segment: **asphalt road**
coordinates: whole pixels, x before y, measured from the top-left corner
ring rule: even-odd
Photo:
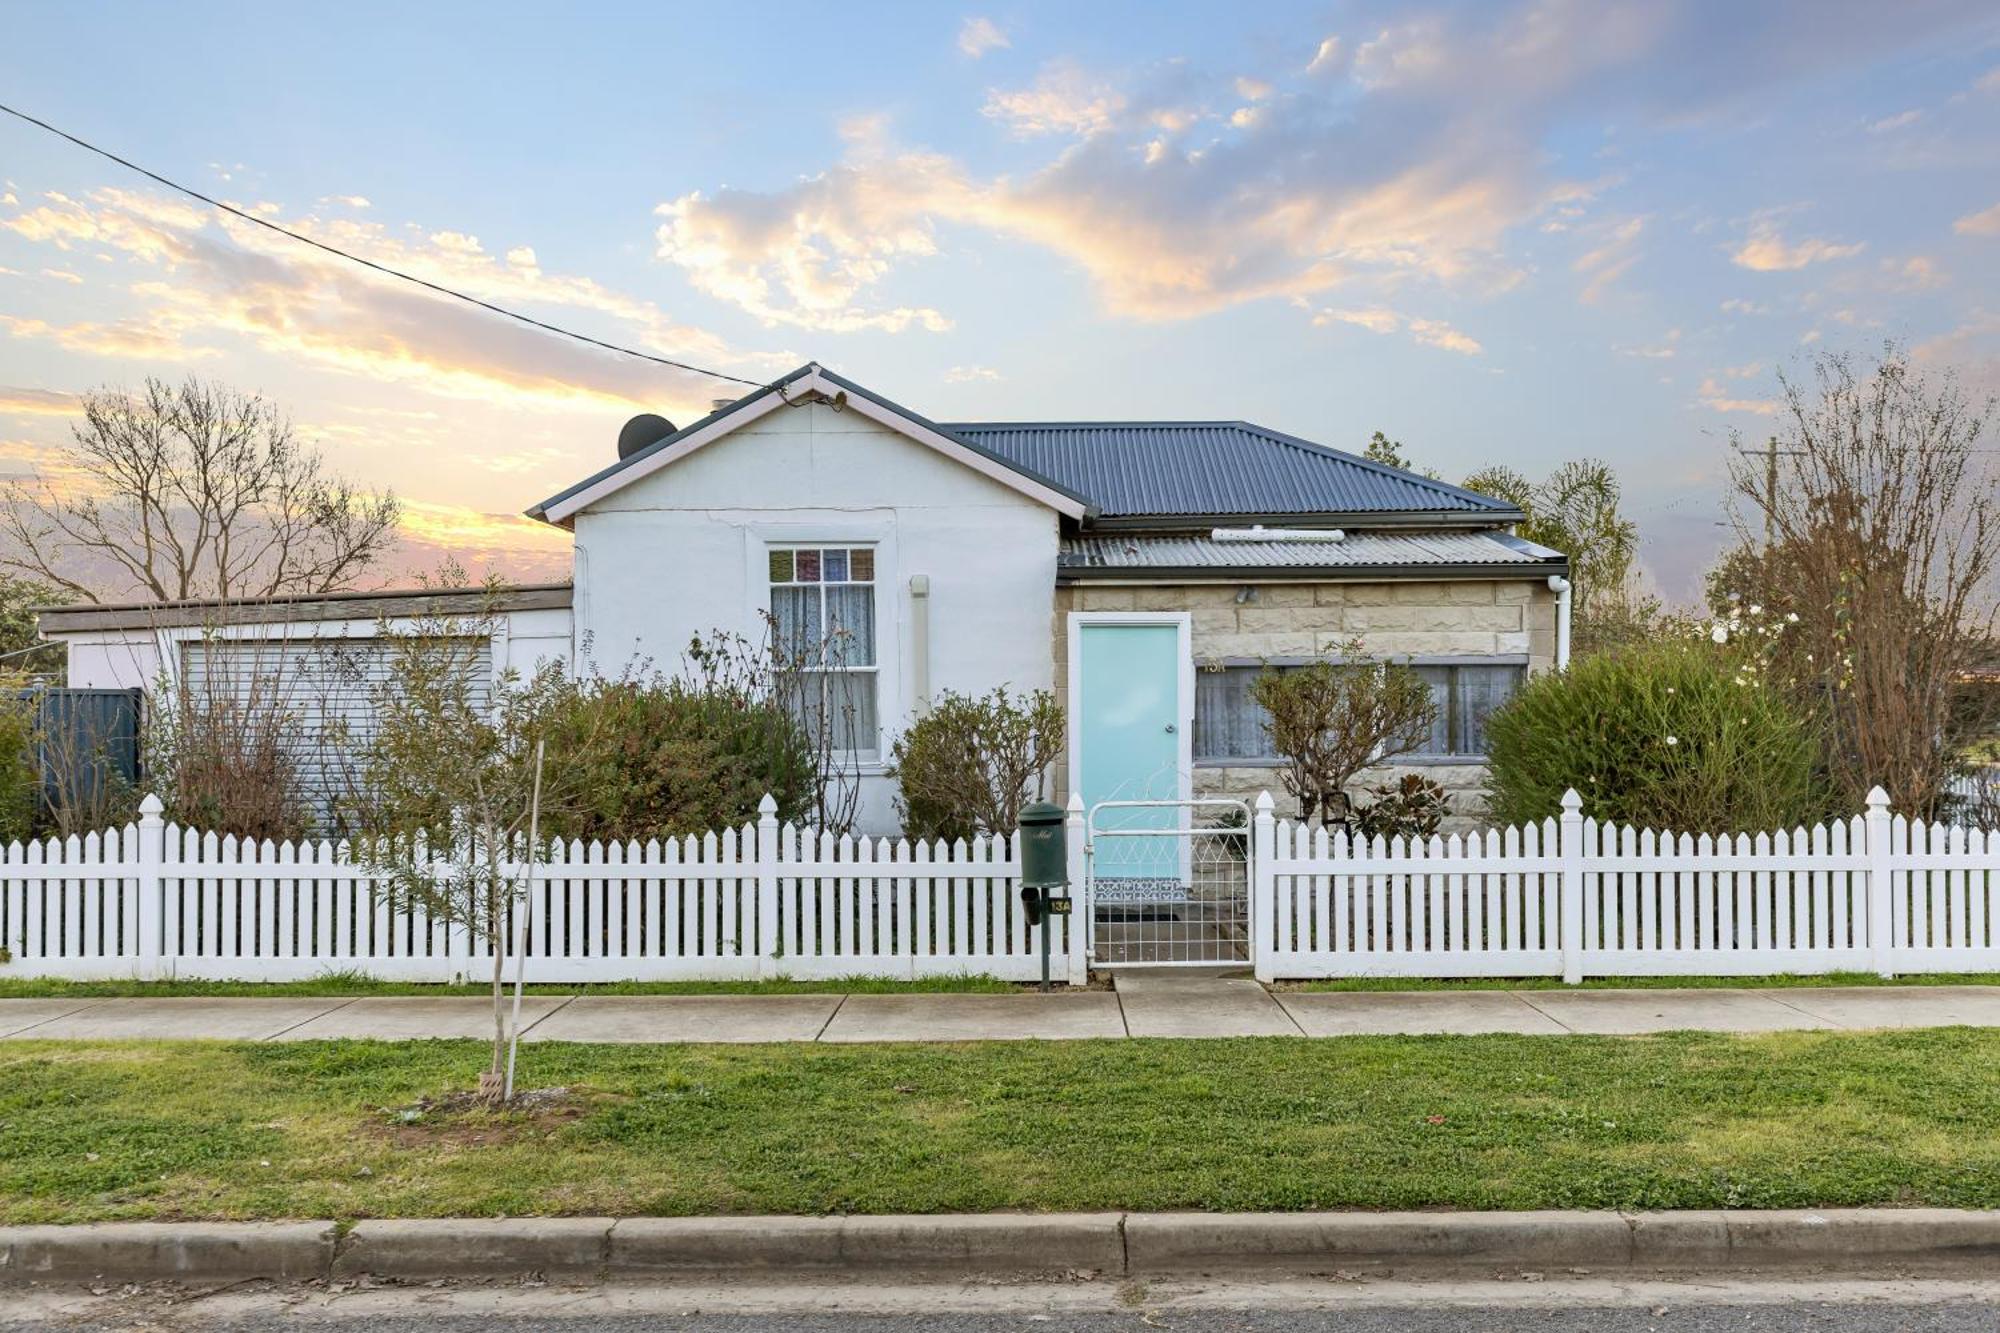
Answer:
[[[496,1318],[459,1315],[368,1318],[368,1333],[579,1333],[593,1329],[616,1333],[1022,1333],[1031,1329],[1081,1333],[1140,1333],[1161,1328],[1183,1333],[1518,1333],[1838,1333],[1991,1333],[2000,1328],[2000,1307],[1985,1305],[1800,1304],[1784,1306],[1693,1305],[1667,1309],[1485,1310],[1389,1307],[1350,1311],[1183,1312],[1168,1316],[1133,1313],[1064,1314],[1031,1320],[1018,1314],[850,1315],[661,1315]],[[197,1327],[241,1333],[357,1328],[354,1320],[271,1311],[245,1319],[152,1321],[0,1323],[3,1329],[59,1329],[67,1333],[170,1327]]]
[[[278,1295],[217,1300],[141,1297],[92,1301],[33,1301],[34,1311],[0,1293],[0,1333],[32,1329],[84,1333],[198,1329],[237,1333],[623,1333],[1141,1333],[1158,1328],[1183,1333],[2000,1333],[2000,1298],[1989,1291],[1967,1301],[1963,1287],[1924,1291],[1922,1284],[1900,1284],[1895,1288],[1828,1299],[1760,1290],[1741,1300],[1646,1295],[1635,1305],[1629,1288],[1613,1300],[1556,1292],[1550,1305],[1523,1300],[1483,1305],[1416,1294],[1407,1305],[1383,1294],[1353,1308],[1308,1308],[1283,1298],[1239,1308],[1162,1308],[1141,1302],[1129,1309],[1039,1309],[996,1294],[997,1309],[962,1308],[876,1313],[774,1309],[751,1314],[665,1308],[677,1301],[638,1301],[645,1309],[609,1309],[586,1296],[568,1301],[554,1289],[526,1303],[480,1301],[416,1289],[403,1293],[375,1292],[357,1302]],[[852,1289],[827,1291],[828,1301],[854,1299]],[[963,1308],[969,1295],[961,1288],[953,1298]]]

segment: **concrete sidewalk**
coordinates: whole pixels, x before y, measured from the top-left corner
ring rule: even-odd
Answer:
[[[860,1042],[1488,1033],[1632,1035],[1681,1030],[1749,1032],[2000,1025],[2000,986],[1816,987],[1761,989],[1342,992],[1270,991],[1248,979],[1127,971],[1114,991],[1001,994],[839,994],[707,996],[535,996],[523,1005],[529,1040],[604,1043]],[[281,998],[0,1000],[0,1039],[96,1040],[175,1039],[265,1040],[483,1038],[493,1031],[490,1001],[474,997]]]

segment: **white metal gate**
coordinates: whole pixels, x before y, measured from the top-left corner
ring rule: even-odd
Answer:
[[[1107,966],[1251,963],[1251,831],[1247,805],[1237,800],[1199,799],[1187,801],[1105,801],[1090,808],[1085,831],[1085,896],[1094,964]]]

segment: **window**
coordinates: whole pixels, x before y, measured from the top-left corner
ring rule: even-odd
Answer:
[[[771,611],[780,663],[799,683],[795,705],[810,727],[831,727],[831,744],[837,749],[872,757],[879,745],[877,686],[878,666],[875,603],[875,550],[868,546],[781,546],[768,549]]]
[[[1525,666],[1514,664],[1420,664],[1412,667],[1429,685],[1439,713],[1430,735],[1413,756],[1475,757],[1484,755],[1486,718],[1514,693],[1525,675]],[[1230,666],[1197,672],[1193,750],[1198,763],[1265,762],[1277,758],[1265,726],[1266,715],[1250,689],[1262,666]]]

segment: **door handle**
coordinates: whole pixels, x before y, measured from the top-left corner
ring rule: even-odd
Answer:
[[[1176,724],[1166,724],[1164,730],[1168,733],[1175,733],[1177,729]]]

